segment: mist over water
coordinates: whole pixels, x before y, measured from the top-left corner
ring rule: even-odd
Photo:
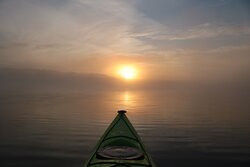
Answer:
[[[0,166],[8,167],[51,166],[60,166],[64,167],[71,166],[80,167],[89,156],[92,150],[100,137],[116,115],[118,109],[126,109],[128,117],[138,132],[155,162],[159,167],[170,166],[249,166],[250,162],[250,122],[249,103],[247,98],[249,94],[242,92],[231,91],[220,89],[193,89],[172,89],[149,91],[133,91],[129,90],[119,91],[97,91],[77,93],[19,93],[1,94],[0,97]]]

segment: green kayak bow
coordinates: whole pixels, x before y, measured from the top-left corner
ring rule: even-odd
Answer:
[[[94,151],[90,157],[85,163],[85,167],[155,167],[155,166],[151,158],[147,152],[140,138],[132,125],[128,119],[125,114],[127,112],[121,109],[118,114],[100,139],[95,148]]]

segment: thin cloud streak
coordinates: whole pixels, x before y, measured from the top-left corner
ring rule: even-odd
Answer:
[[[152,30],[148,32],[146,32],[136,33],[131,36],[136,37],[142,37],[149,38],[155,40],[185,40],[201,38],[203,39],[216,37],[225,36],[239,36],[250,35],[250,26],[246,27],[232,27],[224,25],[219,26],[217,25],[213,25],[210,23],[207,23],[199,25],[186,30],[175,30],[175,31],[163,29],[161,30]]]

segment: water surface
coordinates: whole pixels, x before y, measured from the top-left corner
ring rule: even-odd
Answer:
[[[148,150],[158,167],[172,166],[176,167],[191,166],[249,166],[250,162],[250,113],[248,100],[239,95],[211,92],[173,91],[132,91],[98,92],[75,93],[3,94],[0,95],[0,166],[5,167],[27,167],[31,166],[42,167],[50,167],[54,166],[69,167],[78,167],[83,166],[84,160],[86,160],[101,135],[117,114],[116,110],[123,109],[129,110],[127,115],[141,137]]]

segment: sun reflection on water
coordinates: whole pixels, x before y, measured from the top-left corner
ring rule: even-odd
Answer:
[[[129,109],[133,106],[134,102],[134,96],[131,92],[127,91],[125,91],[122,96],[121,99],[121,104],[123,109]]]

